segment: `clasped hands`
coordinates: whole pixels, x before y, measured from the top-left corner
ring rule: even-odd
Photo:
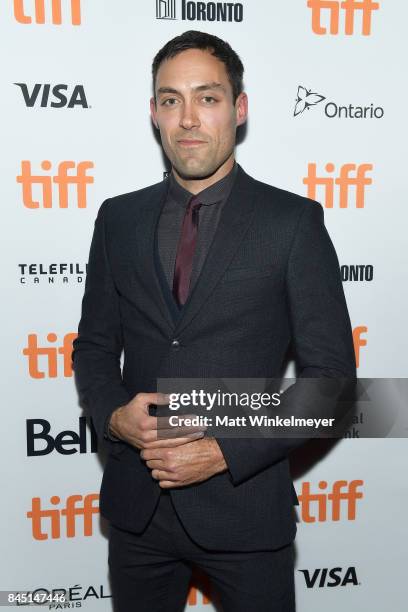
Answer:
[[[184,486],[203,481],[218,473],[225,471],[227,466],[220,448],[215,438],[204,437],[205,427],[195,426],[164,427],[167,421],[166,417],[155,417],[150,415],[148,410],[150,404],[166,405],[170,402],[167,395],[160,393],[138,393],[129,403],[116,409],[112,415],[109,426],[112,434],[139,449],[141,457],[151,470],[151,475],[158,483],[161,488],[172,488]],[[160,439],[157,438],[160,430]]]

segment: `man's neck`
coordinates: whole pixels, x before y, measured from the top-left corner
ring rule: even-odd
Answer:
[[[209,187],[223,178],[232,170],[235,162],[234,154],[230,154],[232,155],[219,167],[215,173],[208,177],[196,179],[186,179],[181,177],[177,172],[173,166],[172,170],[174,177],[180,185],[193,194],[197,194]]]

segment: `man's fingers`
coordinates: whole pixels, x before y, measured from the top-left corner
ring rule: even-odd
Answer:
[[[144,415],[139,422],[139,426],[141,430],[145,432],[152,431],[157,431],[158,425],[157,421],[158,417],[151,416],[148,414]]]
[[[168,480],[159,480],[159,486],[164,489],[174,488],[181,485],[179,483],[170,481]]]
[[[142,447],[152,449],[157,448],[164,448],[175,447],[192,442],[193,441],[198,440],[204,437],[203,432],[197,432],[183,437],[173,438],[157,439],[157,438],[153,441],[146,442]]]
[[[169,419],[172,417],[162,416],[157,417],[158,437],[159,439],[180,438],[196,433],[207,431],[207,426],[199,422],[195,424],[191,424],[193,418],[197,415],[184,415],[179,417],[175,424]]]
[[[189,438],[196,436],[197,437],[202,437],[204,434],[204,430],[200,429],[180,428],[170,428],[166,429],[160,429],[156,432],[158,440],[161,440],[190,437]]]
[[[161,459],[151,459],[146,461],[146,465],[151,469],[159,469],[163,470],[163,460]],[[169,470],[170,471],[168,467],[167,470]]]
[[[163,480],[173,482],[177,482],[177,476],[173,475],[169,472],[164,470],[158,469],[153,469],[151,473],[152,477],[157,480]]]
[[[147,408],[150,404],[163,405],[168,405],[170,400],[169,394],[167,394],[156,392],[158,393],[139,393],[138,396],[139,401]]]
[[[187,438],[178,438],[177,440],[178,444],[173,444],[171,447],[168,440],[159,440],[147,445],[140,449],[140,454],[141,458],[145,460],[150,459],[162,459],[167,449],[174,448],[183,444],[187,444],[192,440]]]

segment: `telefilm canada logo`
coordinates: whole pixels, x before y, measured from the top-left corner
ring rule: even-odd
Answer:
[[[42,262],[27,262],[17,264],[17,268],[18,282],[22,285],[58,285],[75,284],[82,285],[85,281],[88,265],[87,263],[71,262],[48,263]]]
[[[243,22],[243,4],[239,2],[197,2],[190,0],[181,0],[179,3],[174,0],[156,0],[156,19],[165,20],[175,20],[180,19],[184,21],[233,22]]]
[[[64,108],[69,109],[78,108],[86,109],[90,108],[87,99],[84,87],[82,84],[71,85],[58,83],[60,84],[41,83],[29,84],[22,82],[13,83],[20,88],[25,106],[28,108],[52,108],[59,109]]]
[[[384,108],[380,106],[375,106],[373,102],[368,105],[363,106],[351,104],[342,105],[328,99],[320,93],[308,89],[302,85],[298,85],[293,116],[296,117],[312,109],[316,106],[323,110],[325,117],[331,119],[381,119],[384,115]],[[322,103],[326,101],[324,105]]]

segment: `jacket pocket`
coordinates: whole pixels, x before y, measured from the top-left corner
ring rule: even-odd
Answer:
[[[267,277],[272,276],[274,272],[274,268],[270,265],[261,267],[239,268],[231,268],[226,271],[222,279],[222,282],[236,281],[259,278]]]

